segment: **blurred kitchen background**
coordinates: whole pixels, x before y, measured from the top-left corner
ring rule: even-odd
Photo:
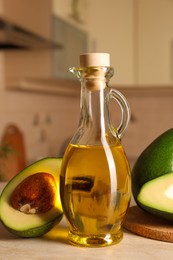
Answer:
[[[0,135],[1,139],[0,160],[0,177],[5,172],[2,166],[4,162],[4,155],[11,155],[6,164],[15,171],[43,157],[50,156],[62,156],[68,142],[78,126],[80,89],[79,84],[68,71],[69,66],[78,66],[78,58],[80,53],[87,52],[109,52],[111,56],[111,64],[115,70],[115,74],[111,81],[111,86],[117,88],[126,96],[132,111],[132,118],[128,129],[122,141],[132,166],[139,154],[151,141],[164,131],[172,127],[173,95],[173,0],[109,0],[105,1],[93,0],[0,0]],[[13,150],[22,155],[20,166],[16,165],[14,158],[16,154],[3,144],[11,141]],[[112,120],[114,125],[118,125],[119,110],[112,112]]]

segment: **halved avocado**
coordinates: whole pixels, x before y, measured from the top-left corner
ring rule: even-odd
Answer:
[[[163,175],[144,184],[141,189],[137,197],[138,203],[140,207],[153,214],[169,220],[173,221],[173,172],[170,172],[170,173]]]
[[[13,178],[10,182],[6,185],[1,194],[0,203],[0,216],[2,224],[12,233],[21,237],[35,237],[40,236],[46,233],[56,224],[62,219],[63,213],[60,197],[59,190],[59,185],[60,171],[62,160],[62,158],[44,158],[34,163],[27,167]]]
[[[132,170],[132,190],[134,198],[137,204],[143,209],[154,215],[173,221],[173,127],[163,133],[154,140],[148,145],[140,155],[136,161],[134,166]]]

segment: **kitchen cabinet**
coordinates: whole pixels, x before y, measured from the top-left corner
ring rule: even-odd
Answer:
[[[89,51],[110,52],[111,56],[111,63],[115,70],[115,75],[110,81],[113,85],[126,86],[144,86],[146,87],[162,85],[173,85],[173,29],[173,1],[167,0],[132,0],[126,1],[114,0],[110,0],[108,5],[106,2],[97,0],[94,1],[88,0],[88,4],[89,8],[86,26],[89,33]]]
[[[61,17],[72,27],[67,34],[63,28],[54,37],[65,43],[65,47],[59,51],[55,51],[53,58],[50,51],[19,54],[4,54],[6,62],[5,71],[8,78],[12,76],[17,77],[23,75],[23,77],[41,77],[64,76],[64,70],[68,70],[69,66],[77,64],[79,52],[83,52],[83,48],[87,31],[88,39],[87,52],[109,52],[111,56],[111,64],[115,70],[115,74],[109,83],[113,86],[118,86],[131,87],[137,86],[146,87],[155,86],[172,85],[173,81],[173,35],[172,31],[173,25],[173,20],[172,16],[173,10],[173,1],[167,0],[132,0],[126,1],[114,0],[110,0],[108,5],[104,2],[97,0],[93,1],[89,0],[80,2],[78,6],[80,12],[81,22],[77,21],[72,18],[72,2],[69,0],[62,1],[58,0],[54,0],[53,3],[52,13]],[[33,1],[25,0],[2,0],[0,4],[0,13],[19,24],[24,23],[27,29],[31,29],[43,36],[48,37],[52,34],[52,21],[50,18],[50,0],[44,0]],[[75,46],[73,39],[80,37],[77,28],[83,35],[80,44]],[[16,10],[13,3],[20,4],[20,9]],[[39,3],[43,9],[43,13],[38,11]],[[67,60],[70,55],[77,59]],[[33,68],[31,69],[31,58],[33,61]],[[20,18],[19,11],[23,14]],[[26,9],[26,2],[29,4]],[[16,69],[16,60],[18,64]],[[59,30],[62,25],[59,26]]]
[[[48,0],[38,0],[34,1],[26,0],[1,0],[0,7],[0,17],[2,17],[17,25],[22,27],[32,32],[45,37],[49,38],[51,34],[51,23],[50,25],[51,19],[52,5],[52,1]]]
[[[124,1],[118,0],[109,0],[109,2],[96,0],[94,1],[88,0],[89,9],[88,13],[87,22],[87,28],[89,35],[89,52],[106,52],[110,53],[111,61],[111,66],[113,66],[115,70],[114,76],[110,79],[110,84],[115,85],[134,85],[135,72],[134,67],[134,28],[133,5],[133,0]]]
[[[73,24],[64,20],[53,14],[52,5],[52,1],[46,0],[31,1],[29,0],[9,0],[5,1],[2,1],[0,7],[0,19],[8,22],[7,28],[14,24],[14,30],[10,32],[22,31],[21,36],[26,35],[30,37],[33,33],[37,41],[39,37],[39,43],[32,47],[28,46],[30,41],[26,39],[25,44],[21,45],[21,40],[23,44],[23,38],[21,37],[20,42],[16,45],[16,36],[14,39],[13,48],[12,50],[3,52],[3,61],[5,84],[9,89],[19,89],[44,92],[55,93],[61,92],[61,89],[57,91],[56,84],[57,82],[57,88],[61,83],[63,87],[67,85],[65,82],[57,80],[57,77],[64,78],[68,78],[72,77],[74,78],[68,70],[69,66],[77,66],[78,62],[79,54],[87,51],[87,33]],[[50,45],[46,40],[50,39]],[[3,45],[5,49],[7,51],[7,46]]]
[[[136,68],[138,76],[137,81],[138,85],[160,85],[164,84],[168,85],[172,85],[173,81],[173,15],[173,1],[167,0],[135,0],[135,4],[136,20],[135,19],[136,26],[135,39],[138,46],[137,51],[138,51]]]
[[[52,51],[53,55],[53,77],[73,78],[74,80],[74,75],[68,71],[68,68],[71,67],[75,66],[79,66],[79,56],[81,53],[85,53],[87,52],[87,48],[88,36],[86,31],[78,28],[58,16],[54,15],[52,19],[53,19],[53,39],[55,42],[59,42],[63,47],[61,50],[55,49]]]
[[[7,45],[1,43],[2,63],[5,85],[6,86],[13,89],[23,87],[21,81],[25,82],[29,79],[38,78],[50,78],[52,75],[52,47],[63,47],[52,42],[52,1],[48,0],[39,0],[35,1],[25,0],[2,0],[0,6],[0,16],[3,22],[5,21],[7,25],[1,33],[7,37]],[[14,47],[10,50],[8,49],[9,43]],[[8,34],[7,36],[4,34],[5,28]],[[20,36],[18,36],[20,32]]]

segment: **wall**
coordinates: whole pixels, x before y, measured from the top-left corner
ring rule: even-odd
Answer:
[[[51,0],[39,0],[35,1],[21,0],[1,0],[0,3],[0,15],[9,21],[11,21],[17,25],[21,25],[22,26],[26,29],[35,33],[37,33],[45,37],[49,37],[50,35],[51,29],[49,21],[50,21],[51,11],[52,7]],[[40,7],[41,5],[42,12],[40,12]]]
[[[43,94],[39,93],[7,90],[5,85],[4,76],[4,68],[2,65],[4,54],[0,52],[0,126],[0,136],[2,136],[4,130],[7,125],[12,123],[17,125],[23,133],[26,149],[26,153],[28,164],[39,158],[47,156],[60,156],[64,142],[68,138],[72,136],[77,127],[79,116],[79,96],[72,97],[53,94]]]
[[[122,139],[126,152],[130,160],[132,165],[141,152],[157,137],[165,131],[173,127],[172,121],[173,101],[172,103],[173,92],[173,88],[164,86],[161,88],[131,88],[121,89],[122,93],[125,95],[130,105],[132,114],[131,121],[127,130]]]
[[[18,51],[8,51],[0,51],[0,135],[0,139],[7,125],[12,124],[16,124],[23,133],[26,151],[26,158],[28,163],[32,162],[44,156],[61,156],[64,148],[64,141],[71,137],[76,129],[78,123],[79,105],[79,94],[71,98],[67,95],[60,95],[44,93],[9,90],[7,88],[7,82],[12,81],[18,78],[25,81],[25,77],[50,77],[51,73],[51,63],[52,55],[50,50]],[[44,26],[44,22],[40,28],[40,20],[39,21],[34,29],[45,36],[50,36],[51,29],[50,26],[50,0],[45,0],[44,8],[46,8],[46,4],[48,4],[46,11],[41,14],[38,19],[43,19],[44,14],[46,18],[46,27]],[[0,6],[0,13],[6,8],[10,11],[12,9],[11,0],[5,1]],[[26,1],[16,0],[15,3],[21,2],[22,6],[19,5],[22,10],[26,12]],[[26,25],[28,29],[32,29],[32,21],[27,16],[26,21]],[[24,16],[24,12],[22,17],[16,17],[16,22],[20,23]],[[32,5],[29,0],[30,7],[27,13],[32,12]],[[42,0],[38,0],[35,4],[38,8]],[[15,12],[11,12],[11,19]],[[50,87],[48,83],[47,90]],[[33,14],[35,18],[35,12]]]

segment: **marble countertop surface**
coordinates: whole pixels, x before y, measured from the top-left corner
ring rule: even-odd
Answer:
[[[21,260],[36,260],[34,259],[42,260],[47,259],[56,260],[54,259],[62,260],[70,259],[81,260],[89,260],[96,259],[103,260],[116,259],[125,260],[158,259],[156,260],[165,259],[173,259],[173,247],[172,243],[163,242],[150,239],[138,236],[125,230],[123,240],[118,244],[102,248],[87,248],[77,247],[70,245],[67,238],[68,232],[68,228],[65,219],[61,219],[63,220],[49,232],[45,235],[41,237],[37,238],[20,238],[15,236],[10,233],[0,224],[0,260]],[[0,185],[0,191],[3,187],[2,183]]]

